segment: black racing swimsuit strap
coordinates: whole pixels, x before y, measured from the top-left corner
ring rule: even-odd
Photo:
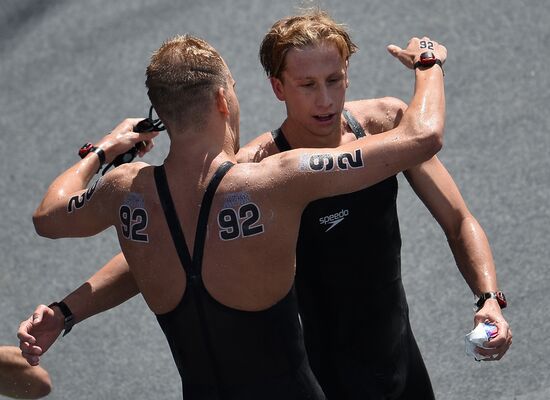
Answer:
[[[187,268],[184,268],[188,277],[196,275],[199,271],[194,271],[194,267],[186,242],[185,238],[171,195],[168,184],[164,166],[158,166],[154,168],[154,176],[158,194],[170,232],[180,260],[182,267],[187,266]]]
[[[344,109],[343,112],[344,117],[346,121],[352,130],[357,139],[358,139],[365,136],[365,132],[363,128],[350,112],[349,110]]]
[[[348,110],[344,109],[343,114],[346,121],[352,130],[357,139],[366,136],[364,129]],[[272,137],[274,141],[280,152],[291,150],[291,147],[283,133],[282,129],[278,127],[278,129],[271,131]]]
[[[154,175],[157,189],[166,220],[181,263],[189,268],[191,276],[200,275],[205,236],[209,213],[213,197],[218,186],[224,176],[233,165],[231,162],[227,161],[220,165],[216,171],[204,194],[199,215],[194,245],[193,259],[191,257],[185,239],[185,237],[172,199],[167,180],[165,171],[163,166],[154,167]]]
[[[206,235],[209,215],[213,198],[219,184],[225,175],[233,165],[230,161],[226,161],[218,167],[205,192],[202,202],[200,210],[194,244],[193,259],[194,266],[200,273],[202,269],[202,261],[204,248],[204,244]]]
[[[194,297],[198,316],[204,337],[206,349],[213,369],[218,395],[223,392],[223,379],[220,372],[219,364],[212,345],[212,334],[206,321],[203,299],[196,283],[202,281],[201,274],[203,253],[209,213],[214,195],[222,179],[233,164],[228,161],[219,166],[209,184],[204,194],[199,215],[195,237],[193,258],[191,259],[171,195],[163,165],[154,169],[155,181],[161,202],[180,261],[184,265],[192,271],[185,274],[189,277],[187,290],[191,290]]]
[[[291,150],[291,148],[286,138],[283,133],[281,128],[278,128],[278,129],[271,131],[272,136],[274,141],[280,152]]]
[[[200,210],[195,237],[193,257],[194,270],[201,274],[202,270],[202,262],[209,215],[213,198],[219,184],[225,175],[233,165],[233,163],[226,161],[218,167],[207,188],[203,197]],[[195,286],[192,290],[196,304],[198,316],[204,336],[205,344],[212,366],[212,372],[216,380],[217,394],[220,398],[224,397],[224,383],[220,366],[212,345],[214,335],[210,328],[206,320],[206,312],[204,308],[204,298]]]

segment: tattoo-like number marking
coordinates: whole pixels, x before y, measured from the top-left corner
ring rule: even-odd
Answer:
[[[238,213],[234,210],[230,208],[226,208],[221,210],[218,215],[218,224],[220,228],[219,237],[223,240],[232,240],[241,236],[244,237],[257,235],[264,232],[264,228],[263,224],[257,224],[260,218],[260,211],[257,205],[253,203],[247,203],[239,207]]]
[[[143,232],[148,223],[148,216],[146,210],[142,208],[136,208],[132,209],[126,205],[122,205],[119,210],[119,214],[122,225],[121,226],[122,233],[125,238],[130,240],[142,242],[148,242],[148,235]]]
[[[434,48],[433,42],[429,41],[421,40],[419,44],[419,45],[421,49],[426,48],[430,50],[433,50]]]
[[[336,161],[338,169],[343,170],[350,168],[359,168],[363,166],[363,162],[360,148],[355,151],[355,160],[351,153],[345,153],[339,154]],[[334,167],[334,159],[333,155],[329,154],[316,154],[311,156],[309,162],[309,166],[312,170],[317,171],[331,171]]]
[[[80,194],[72,197],[69,201],[67,207],[67,212],[72,213],[74,209],[79,209],[83,207],[86,201],[89,201],[92,197],[95,191],[99,181],[98,179],[87,191]]]

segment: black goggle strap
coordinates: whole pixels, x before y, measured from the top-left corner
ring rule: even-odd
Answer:
[[[150,106],[148,118],[141,121],[134,128],[134,132],[142,133],[147,132],[158,131],[162,131],[166,129],[159,118],[153,118],[153,110],[154,110],[153,106]]]
[[[149,110],[149,114],[148,118],[142,120],[133,128],[134,132],[143,133],[151,132],[156,131],[162,131],[166,129],[162,122],[159,118],[153,118],[153,106],[151,105]],[[111,167],[115,168],[122,164],[131,162],[136,156],[139,150],[143,143],[140,142],[126,152],[117,156],[114,160],[105,167],[102,172],[102,175],[105,175]]]

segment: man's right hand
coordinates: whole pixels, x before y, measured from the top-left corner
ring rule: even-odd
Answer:
[[[392,44],[387,47],[388,51],[395,57],[401,61],[405,66],[411,69],[414,69],[414,64],[420,59],[420,55],[425,52],[432,52],[438,60],[439,59],[443,65],[444,64],[447,56],[447,51],[445,47],[437,42],[425,36],[420,39],[416,37],[411,38],[408,43],[406,49],[403,49],[398,46]]]
[[[28,319],[21,322],[17,335],[20,342],[20,347],[23,356],[31,366],[35,366],[39,364],[40,356],[44,354],[56,340],[61,333],[64,327],[64,317],[58,307],[50,308],[44,305],[39,305]]]
[[[95,144],[95,146],[104,150],[106,157],[106,162],[109,163],[120,154],[123,154],[131,148],[139,143],[143,143],[143,146],[140,146],[138,155],[141,157],[151,150],[154,144],[153,139],[161,132],[155,131],[140,133],[134,132],[133,129],[142,119],[132,118],[127,118],[118,125],[108,134]]]

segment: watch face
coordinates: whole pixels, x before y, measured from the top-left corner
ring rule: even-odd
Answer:
[[[422,66],[431,66],[435,64],[436,59],[435,55],[431,52],[425,52],[421,54],[420,57],[419,61]]]
[[[81,158],[84,158],[93,148],[93,144],[90,143],[86,143],[80,148],[78,153]]]

